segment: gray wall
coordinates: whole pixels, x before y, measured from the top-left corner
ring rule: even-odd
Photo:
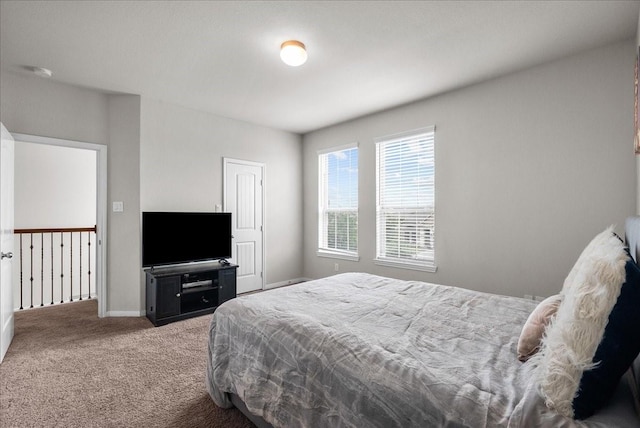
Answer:
[[[135,96],[111,95],[9,72],[0,73],[0,118],[10,131],[109,145],[109,209],[112,201],[125,201],[125,213],[109,213],[108,312],[133,314],[144,307],[144,293],[140,279],[140,211],[160,209],[211,209],[222,200],[222,156],[266,163],[266,283],[275,283],[298,277],[320,277],[332,274],[335,260],[316,258],[317,222],[317,149],[360,141],[360,262],[338,261],[341,270],[367,271],[394,277],[423,280],[518,296],[525,294],[548,295],[557,291],[581,249],[596,233],[611,223],[622,225],[625,217],[636,210],[636,161],[629,147],[633,134],[633,70],[636,42],[629,40],[416,103],[304,135],[301,149],[299,136]],[[372,262],[375,251],[375,163],[373,137],[436,124],[437,190],[437,270],[435,274],[375,266]],[[176,163],[184,168],[171,170]]]
[[[2,70],[0,74],[0,118],[10,132],[36,135],[108,145],[108,124],[106,119],[108,112],[108,96],[97,91],[70,86],[38,78]]]
[[[149,99],[143,97],[142,110],[141,178],[142,211],[163,210],[176,210],[213,211],[216,204],[223,205],[223,157],[265,163],[265,284],[272,284],[298,278],[302,275],[302,175],[301,166],[302,160],[301,137],[295,134],[263,127]]]
[[[635,41],[629,40],[448,93],[423,101],[320,130],[304,136],[304,276],[315,278],[333,274],[334,263],[339,261],[340,271],[365,271],[398,278],[420,280],[521,297],[525,294],[545,296],[558,292],[566,275],[582,249],[594,235],[612,223],[622,226],[625,218],[636,210],[636,185],[635,158],[630,148],[633,132],[633,75]],[[375,255],[375,167],[374,138],[429,125],[436,125],[436,255],[438,272],[430,273],[377,266],[372,261]],[[360,142],[359,188],[359,262],[320,258],[315,255],[317,240],[317,149],[355,142]]]
[[[109,95],[93,90],[80,88],[38,78],[3,71],[0,75],[0,89],[2,96],[0,107],[0,119],[10,132],[28,134],[108,145],[108,208],[113,200],[128,201],[124,213],[113,213],[108,209],[107,220],[108,259],[106,268],[107,276],[107,313],[113,315],[138,315],[145,304],[141,299],[139,273],[140,268],[139,207],[139,147],[140,97],[132,95]]]
[[[112,315],[135,315],[144,310],[144,287],[141,280],[140,215],[141,210],[213,210],[216,204],[222,204],[222,156],[266,163],[266,284],[300,278],[302,271],[302,219],[301,149],[299,136],[131,95],[107,95],[96,90],[86,89],[5,71],[0,76],[2,99],[0,106],[0,119],[11,132],[52,137],[108,145],[108,221],[107,311]],[[111,213],[112,201],[124,201],[124,213]]]
[[[108,188],[107,192],[108,230],[109,239],[107,244],[108,282],[109,286],[107,296],[109,310],[116,315],[132,315],[136,312],[144,313],[145,301],[145,291],[140,279],[141,265],[140,189],[140,114],[141,98],[136,95],[109,95],[108,117],[109,137],[108,160]],[[112,212],[112,201],[123,201],[124,212]]]
[[[637,177],[636,190],[637,205],[636,210],[636,214],[640,215],[640,155],[636,155],[636,173]],[[640,51],[640,17],[639,15],[638,27],[636,39],[636,52]]]

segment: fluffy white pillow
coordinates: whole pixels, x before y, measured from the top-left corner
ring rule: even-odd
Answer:
[[[625,266],[629,257],[621,240],[615,235],[612,226],[596,236],[584,250],[565,281],[562,292],[564,296],[555,317],[547,327],[540,351],[530,359],[537,367],[536,372],[540,393],[548,407],[567,417],[574,417],[573,401],[577,394],[583,374],[597,366],[599,362],[593,361],[597,348],[602,340],[609,316],[617,300],[626,277]]]

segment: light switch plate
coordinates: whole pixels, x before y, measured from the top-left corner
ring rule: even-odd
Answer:
[[[114,201],[113,204],[113,212],[122,212],[124,211],[123,206],[123,202],[121,201]]]

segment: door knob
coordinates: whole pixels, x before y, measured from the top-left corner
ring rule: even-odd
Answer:
[[[13,253],[11,252],[6,252],[8,253],[1,252],[0,255],[0,259],[9,258],[10,260],[13,256]]]

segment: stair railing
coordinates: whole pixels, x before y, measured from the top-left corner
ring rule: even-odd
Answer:
[[[92,246],[92,239],[95,243],[96,226],[91,227],[15,229],[16,241],[14,248],[18,249],[19,259],[19,282],[14,274],[14,306],[22,310],[28,305],[28,309],[37,306],[45,306],[45,302],[51,305],[58,303],[71,302],[75,300],[91,299],[95,294],[95,284],[91,284],[91,266],[95,264],[95,250]],[[83,264],[86,260],[86,269],[83,273]]]

